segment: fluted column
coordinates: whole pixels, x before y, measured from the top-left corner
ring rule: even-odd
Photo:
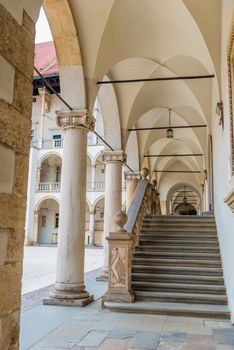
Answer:
[[[51,297],[44,300],[46,304],[66,305],[83,306],[92,301],[93,299],[85,289],[84,280],[84,260],[85,238],[85,219],[86,197],[86,179],[87,157],[87,132],[94,129],[95,120],[87,110],[74,110],[66,112],[57,112],[57,125],[63,128],[64,135],[63,158],[61,189],[60,222],[58,241],[57,266],[55,288]]]
[[[114,221],[114,218],[117,212],[121,210],[122,204],[122,165],[125,160],[126,156],[122,150],[117,150],[113,151],[103,151],[103,159],[106,165],[105,172],[105,200],[104,223],[104,230],[103,241],[104,251],[103,266],[101,274],[96,280],[108,280],[108,243],[106,239],[111,231],[115,231],[117,227]]]
[[[140,174],[138,173],[127,172],[126,174],[125,172],[126,188],[126,212],[128,209],[135,191],[138,183],[140,179]]]

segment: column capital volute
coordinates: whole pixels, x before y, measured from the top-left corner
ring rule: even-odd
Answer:
[[[84,129],[88,131],[94,131],[95,125],[95,119],[89,111],[85,109],[81,110],[61,111],[56,111],[57,116],[56,119],[57,125],[63,129],[72,128],[79,128]]]
[[[141,176],[140,172],[131,172],[129,171],[124,173],[125,179],[127,181],[134,181],[138,180],[138,182],[141,178]]]
[[[108,150],[104,150],[102,154],[103,161],[106,163],[115,162],[121,162],[125,163],[126,161],[126,155],[123,150],[112,150],[114,151]]]

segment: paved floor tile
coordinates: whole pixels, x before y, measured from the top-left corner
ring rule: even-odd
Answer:
[[[176,322],[166,321],[163,327],[163,331],[180,332],[187,332],[188,330],[188,323],[186,322]]]
[[[98,347],[104,340],[108,335],[110,333],[106,331],[102,331],[92,330],[77,344],[82,347]]]
[[[234,346],[234,330],[232,329],[213,329],[213,333],[215,342],[218,344],[230,345]]]
[[[177,342],[179,343],[169,342],[160,342],[157,348],[157,350],[190,350],[187,347],[187,343],[181,343]]]
[[[216,344],[215,350],[234,350],[234,346],[224,345],[219,345],[221,344],[217,345]]]
[[[213,328],[230,328],[234,329],[234,328],[230,321],[217,321],[207,320],[202,321],[204,322],[204,326],[206,327]]]
[[[113,331],[109,333],[108,338],[117,339],[126,339],[132,337],[136,334],[136,331],[134,330],[120,329],[117,329],[113,330]]]
[[[206,327],[190,325],[189,323],[187,331],[189,333],[187,334],[196,335],[210,335],[214,334],[212,332],[212,328]]]
[[[192,350],[198,350],[196,349],[203,350],[215,350],[215,347],[214,340],[213,336],[208,335],[188,335],[187,338],[188,348]]]
[[[155,315],[146,315],[148,316],[144,316],[140,331],[158,332],[161,332],[165,323],[166,317],[163,317],[161,318],[157,316],[156,318]]]
[[[132,343],[131,341],[130,348],[133,349],[138,349],[151,350],[155,350],[157,346],[159,339],[159,334],[157,334],[153,332],[137,332],[133,338]]]
[[[178,342],[183,343],[187,342],[187,333],[183,332],[164,332],[161,334],[160,341],[173,342]]]
[[[106,339],[100,347],[98,347],[98,350],[129,350],[129,343],[130,341],[126,339],[117,339],[119,340],[113,339]]]

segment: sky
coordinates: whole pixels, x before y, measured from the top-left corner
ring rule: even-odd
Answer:
[[[43,9],[44,8],[41,8],[38,20],[36,24],[36,32],[35,43],[39,43],[44,42],[51,41],[53,40],[52,37],[49,25]]]

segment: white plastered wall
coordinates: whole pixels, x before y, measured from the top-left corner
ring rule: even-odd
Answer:
[[[214,160],[214,203],[217,227],[221,251],[225,281],[231,314],[232,322],[234,322],[234,256],[233,252],[234,242],[234,216],[228,207],[224,202],[224,199],[233,187],[232,186],[230,170],[230,159],[231,155],[230,138],[230,126],[229,122],[230,118],[229,109],[229,89],[228,82],[227,59],[227,51],[229,34],[230,30],[233,7],[233,0],[224,0],[222,3],[222,65],[221,69],[222,73],[222,95],[221,99],[224,104],[224,127],[219,125],[219,118],[213,110],[213,138]],[[214,99],[217,99],[217,95],[215,95],[215,91],[213,91]],[[215,105],[217,101],[213,101],[213,108]]]

